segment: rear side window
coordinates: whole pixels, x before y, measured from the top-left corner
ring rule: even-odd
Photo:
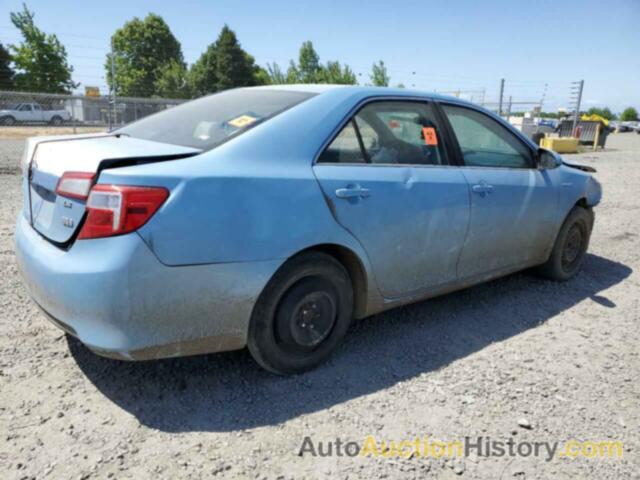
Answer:
[[[446,163],[445,151],[439,127],[430,105],[426,103],[402,101],[381,101],[366,104],[343,129],[318,159],[318,163],[359,163],[364,161],[375,164],[426,165],[440,165]],[[360,149],[360,155],[354,154],[354,149]]]
[[[493,119],[486,115],[471,109],[449,105],[442,105],[443,109],[451,125],[463,155],[465,166],[487,167],[520,168],[530,168],[532,164],[531,154],[528,148],[512,133]]]
[[[364,163],[365,161],[359,142],[356,130],[352,119],[341,131],[326,149],[321,156],[318,161],[325,163]]]
[[[314,93],[280,90],[256,89],[234,89],[197,99],[144,118],[115,131],[136,138],[208,150],[237,135],[314,96]]]

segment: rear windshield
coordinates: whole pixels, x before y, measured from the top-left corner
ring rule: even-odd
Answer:
[[[272,117],[285,110],[315,95],[312,93],[293,91],[258,89],[234,89],[194,100],[147,117],[116,130],[116,132],[136,138],[208,150]]]

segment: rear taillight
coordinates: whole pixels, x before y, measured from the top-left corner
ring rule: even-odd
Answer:
[[[87,216],[77,239],[86,239],[106,237],[128,233],[136,230],[145,224],[154,214],[167,198],[169,193],[165,188],[109,185],[95,185],[90,192],[86,206],[87,210]]]
[[[59,180],[56,189],[56,194],[66,197],[82,200],[86,200],[89,194],[90,190],[95,178],[95,174],[87,172],[65,172]]]

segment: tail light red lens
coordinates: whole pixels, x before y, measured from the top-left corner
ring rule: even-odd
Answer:
[[[83,172],[65,172],[59,180],[56,189],[56,194],[66,197],[82,200],[86,200],[93,184],[95,177],[95,173]]]
[[[107,237],[129,233],[143,226],[155,213],[169,196],[169,192],[165,188],[159,187],[143,187],[108,185],[95,185],[91,190],[87,202],[87,216],[77,239],[86,239]]]

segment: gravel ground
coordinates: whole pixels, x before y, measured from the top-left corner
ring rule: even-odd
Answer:
[[[335,478],[640,478],[639,304],[640,223],[640,136],[631,134],[612,135],[606,152],[580,154],[576,159],[596,166],[606,195],[598,211],[590,252],[580,276],[560,285],[524,273],[377,316],[354,325],[344,345],[328,364],[304,376],[278,378],[259,369],[246,351],[146,363],[123,363],[98,357],[48,323],[28,299],[16,269],[13,250],[14,220],[21,205],[18,166],[23,141],[0,141],[0,393],[0,479],[45,478],[302,478],[330,477]],[[625,443],[622,459],[521,458],[470,456],[465,460],[298,456],[305,435],[315,442],[340,440],[361,442],[369,433],[379,440],[400,440],[426,436],[446,441],[479,436],[501,441],[619,440]],[[530,428],[517,425],[522,418]]]

